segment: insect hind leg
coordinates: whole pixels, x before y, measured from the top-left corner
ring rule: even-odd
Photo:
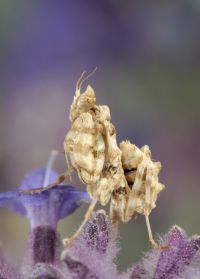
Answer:
[[[146,182],[145,195],[145,207],[144,212],[145,218],[148,234],[149,240],[152,245],[155,249],[169,249],[169,246],[163,246],[159,244],[154,240],[153,236],[149,219],[149,215],[152,208],[152,203],[153,201],[151,199],[151,187],[153,182],[154,184],[153,178],[153,174],[151,169],[149,168],[147,168]]]
[[[136,212],[137,214],[137,209],[136,211],[138,199],[138,194],[142,187],[142,180],[146,167],[144,164],[142,164],[138,167],[135,180],[131,190],[130,191],[127,203],[125,214],[125,222],[129,221]]]
[[[70,246],[72,243],[79,235],[82,230],[82,229],[85,225],[91,216],[93,212],[95,207],[98,200],[97,199],[93,199],[88,209],[85,214],[84,219],[80,226],[77,230],[71,237],[63,239],[63,244],[66,246]]]

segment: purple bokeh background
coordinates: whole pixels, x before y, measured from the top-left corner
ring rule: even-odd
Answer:
[[[150,216],[154,233],[164,233],[174,224],[181,226],[190,234],[200,232],[199,220],[200,172],[200,150],[199,146],[200,134],[200,96],[199,92],[200,82],[200,3],[195,0],[173,1],[130,1],[108,0],[96,1],[64,0],[25,1],[3,0],[0,4],[0,116],[1,122],[0,143],[0,167],[1,191],[13,190],[19,184],[24,174],[35,168],[44,165],[51,149],[57,149],[61,152],[56,167],[62,173],[66,167],[62,145],[64,137],[70,125],[68,117],[69,109],[74,93],[76,82],[83,70],[91,71],[97,66],[98,70],[85,84],[90,83],[95,89],[98,103],[110,105],[113,120],[118,132],[118,141],[128,139],[140,146],[148,144],[155,160],[160,160],[163,166],[160,180],[166,185],[166,189],[160,194],[156,208]],[[121,267],[124,268],[141,257],[142,252],[148,248],[148,242],[144,218],[140,218],[121,226],[122,250],[120,258]],[[14,260],[18,257],[29,226],[24,220],[5,210],[0,211],[0,239],[8,256]],[[60,225],[60,231],[63,236],[70,235],[80,223],[86,206],[84,206]],[[74,185],[81,183],[74,177]]]

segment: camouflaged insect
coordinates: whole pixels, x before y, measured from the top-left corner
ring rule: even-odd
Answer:
[[[110,211],[111,220],[115,228],[121,222],[125,223],[138,215],[144,214],[148,231],[149,239],[153,246],[157,248],[165,248],[156,243],[153,238],[149,220],[149,215],[151,211],[155,206],[158,194],[164,187],[158,180],[158,175],[161,168],[160,162],[152,162],[150,148],[146,145],[140,149],[135,145],[127,141],[121,143],[119,149],[116,139],[116,130],[111,121],[111,117],[109,107],[104,105],[97,105],[95,92],[89,84],[86,91],[81,94],[81,85],[89,76],[85,78],[83,73],[77,83],[75,95],[70,111],[70,115],[71,127],[66,136],[64,142],[64,147],[67,163],[69,155],[72,166],[77,172],[80,179],[83,183],[87,185],[87,190],[92,200],[81,225],[72,237],[63,241],[69,245],[79,234],[92,213],[98,200],[102,206],[106,205],[111,200]],[[48,186],[30,190],[22,190],[20,193],[34,194],[43,192],[54,187],[64,181],[71,171],[70,167],[64,174],[60,175],[56,181]]]
[[[120,148],[122,152],[122,163],[126,179],[130,190],[126,198],[122,193],[122,197],[120,198],[120,193],[117,191],[114,192],[111,206],[115,207],[117,213],[118,209],[119,199],[127,198],[124,212],[123,217],[123,223],[128,221],[139,214],[149,215],[152,209],[156,206],[155,203],[157,199],[158,193],[165,188],[163,184],[159,183],[158,179],[158,175],[161,169],[161,162],[153,162],[151,158],[151,153],[149,147],[146,145],[139,149],[136,145],[132,144],[128,141],[124,141],[120,143]]]
[[[124,193],[124,189],[118,188],[114,190],[112,195],[110,211],[113,222],[117,222],[122,221],[123,223],[127,222],[131,219],[136,217],[139,215],[145,215],[148,232],[150,242],[157,248],[161,248],[154,240],[152,234],[149,220],[149,216],[152,210],[156,205],[155,203],[157,199],[159,192],[164,189],[164,185],[158,182],[158,175],[161,169],[161,162],[153,162],[151,158],[151,151],[147,145],[143,146],[140,150],[136,145],[132,144],[128,141],[124,141],[120,143],[120,148],[122,152],[122,163],[126,179],[129,186],[129,191],[125,192]]]
[[[98,200],[104,207],[109,201],[113,191],[119,184],[123,187],[129,187],[123,174],[121,158],[122,153],[117,144],[116,139],[116,131],[114,126],[111,121],[110,111],[107,105],[96,105],[96,97],[94,91],[91,86],[88,86],[86,90],[83,94],[80,94],[80,83],[77,88],[73,103],[72,102],[70,113],[71,127],[66,136],[64,143],[64,148],[66,155],[70,157],[72,166],[77,170],[79,177],[83,183],[87,185],[87,189],[91,197]]]
[[[145,215],[150,242],[156,247],[161,248],[154,240],[152,234],[149,219],[149,215],[151,211],[155,206],[158,194],[164,187],[163,185],[158,182],[158,177],[161,167],[160,162],[153,162],[151,158],[151,152],[147,145],[141,148],[141,149],[127,141],[121,143],[119,149],[116,139],[116,131],[114,126],[111,121],[110,111],[108,106],[97,105],[95,92],[89,84],[86,90],[82,95],[80,91],[83,80],[83,74],[77,84],[75,96],[70,111],[70,115],[71,127],[66,136],[64,143],[64,147],[66,158],[70,157],[71,163],[76,170],[82,182],[87,185],[87,190],[93,200],[85,216],[83,223],[77,231],[67,242],[73,240],[80,232],[82,228],[90,216],[98,200],[103,207],[111,200],[110,213],[112,223],[117,226],[119,222],[127,222],[131,219],[141,214]]]

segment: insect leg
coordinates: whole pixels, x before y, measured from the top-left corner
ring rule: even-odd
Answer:
[[[65,155],[67,166],[67,170],[65,174],[66,177],[70,176],[69,177],[70,181],[72,181],[72,177],[71,174],[73,173],[73,169],[72,164],[71,166],[67,155],[66,153]]]
[[[148,232],[149,240],[152,245],[155,249],[167,249],[170,247],[166,246],[162,246],[159,244],[154,240],[150,224],[149,217],[150,212],[152,208],[151,201],[151,188],[153,180],[153,174],[151,169],[149,168],[147,168],[146,180],[145,197],[145,207],[144,212],[147,229]]]
[[[91,216],[94,209],[98,200],[97,199],[93,199],[93,200],[90,205],[84,217],[84,219],[80,226],[74,234],[69,238],[67,238],[63,239],[63,244],[67,246],[67,245],[71,245],[75,238],[78,237],[82,229],[87,222]]]
[[[112,226],[112,229],[113,233],[118,233],[120,221],[121,221],[120,216],[118,211],[120,210],[117,207],[117,205],[115,201],[114,202],[112,198],[111,197],[110,210],[110,218]]]
[[[111,199],[110,208],[110,217],[112,224],[114,227],[118,227],[119,221],[120,220],[119,215],[117,209],[117,204],[115,200],[114,202],[112,197]]]
[[[149,239],[150,243],[152,244],[154,248],[160,248],[160,245],[155,242],[153,238],[152,232],[149,219],[149,216],[151,208],[151,194],[152,176],[152,172],[150,168],[147,168],[146,180],[145,195],[145,206],[144,213],[147,227]]]
[[[126,212],[127,200],[127,196],[125,192],[120,193],[116,193],[116,192],[111,196],[110,211],[110,217],[112,224],[113,227],[117,229],[120,222],[125,223],[126,221]]]
[[[49,175],[56,157],[57,157],[58,153],[58,151],[54,150],[52,150],[47,164],[46,169],[44,181],[42,187],[37,188],[30,190],[20,190],[19,193],[26,194],[38,194],[47,190],[51,189],[55,187],[61,183],[65,180],[67,176],[69,176],[71,177],[72,168],[73,167],[69,166],[68,158],[67,161],[68,167],[67,171],[59,176],[54,183],[48,185]]]
[[[20,190],[19,193],[26,194],[38,194],[47,190],[49,190],[57,186],[64,181],[66,177],[66,173],[64,173],[60,175],[54,183],[50,184],[49,185],[45,187],[41,187],[30,190],[29,189],[27,190]]]
[[[126,211],[125,216],[125,220],[127,221],[131,219],[135,212],[134,212],[136,209],[138,201],[138,194],[141,189],[143,181],[142,181],[145,170],[145,168],[146,168],[144,164],[140,164],[142,165],[139,165],[137,170],[135,180],[131,190],[129,194]]]
[[[131,190],[132,196],[132,197],[137,195],[141,188],[144,174],[146,167],[144,164],[140,164],[142,165],[139,165],[137,170],[135,180]]]

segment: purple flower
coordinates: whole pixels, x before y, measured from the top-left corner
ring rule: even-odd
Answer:
[[[34,189],[42,186],[44,187],[52,183],[57,179],[58,175],[56,172],[51,169],[55,157],[55,153],[53,153],[48,163],[47,168],[41,168],[36,170],[25,176],[20,187],[15,191],[0,194],[0,205],[8,208],[21,215],[25,216],[29,219],[31,227],[28,239],[27,247],[23,263],[21,267],[20,278],[58,278],[56,279],[72,278],[65,263],[60,260],[61,250],[61,241],[56,229],[58,221],[70,214],[81,205],[81,201],[91,202],[87,193],[79,190],[74,187],[65,185],[60,185],[38,194],[29,194],[21,193],[20,190]],[[12,268],[2,260],[2,264],[0,263],[0,274],[2,273],[6,279],[17,278],[17,273],[12,272]],[[14,273],[13,277],[10,276]]]
[[[0,193],[0,207],[6,207],[19,214],[25,216],[29,219],[31,227],[32,228],[42,225],[42,226],[46,225],[51,227],[56,228],[58,221],[63,218],[72,213],[76,209],[80,206],[82,201],[89,202],[91,201],[87,193],[79,190],[72,186],[64,185],[60,185],[53,188],[49,190],[42,192],[38,194],[28,194],[20,193],[20,190],[30,190],[53,183],[58,178],[58,174],[50,168],[52,164],[49,164],[47,168],[41,168],[33,171],[29,174],[25,176],[20,186],[17,190],[12,192]],[[50,163],[51,163],[52,159],[50,157]]]
[[[20,279],[20,276],[16,269],[15,269],[9,264],[8,264],[1,254],[0,252],[0,278],[11,279]]]
[[[200,236],[195,236],[190,239],[186,235],[184,231],[175,225],[163,239],[162,243],[169,246],[169,249],[159,250],[154,250],[150,251],[142,261],[133,267],[125,277],[125,278],[144,279],[178,279],[189,278],[193,279],[200,275],[200,266],[196,263],[200,263]]]
[[[29,233],[25,255],[23,262],[19,271],[15,269],[0,255],[0,278],[7,279],[42,279],[46,278],[53,279],[115,279],[119,278],[128,279],[200,279],[200,236],[195,236],[189,239],[183,230],[175,225],[161,241],[163,246],[168,246],[170,249],[157,250],[153,249],[137,264],[132,267],[125,273],[120,275],[117,270],[115,261],[118,250],[117,241],[117,234],[110,222],[104,211],[100,210],[92,215],[83,228],[79,236],[67,247],[62,252],[62,247],[60,237],[56,229],[58,221],[73,212],[76,208],[80,206],[82,200],[90,202],[88,194],[71,186],[63,185],[58,185],[55,187],[38,194],[26,194],[19,191],[22,190],[33,189],[53,183],[57,179],[58,174],[52,170],[52,164],[54,160],[55,154],[53,153],[46,168],[41,168],[34,171],[23,179],[21,186],[15,191],[0,194],[0,206],[5,206],[19,214],[27,217],[30,221],[31,229]]]
[[[64,261],[68,267],[71,271],[74,279],[83,278],[106,279],[119,278],[116,266],[114,262],[118,248],[116,244],[116,233],[112,229],[111,225],[104,211],[101,210],[96,213],[94,213],[91,219],[87,222],[82,231],[79,237],[73,242],[72,246],[64,251],[62,257]]]

